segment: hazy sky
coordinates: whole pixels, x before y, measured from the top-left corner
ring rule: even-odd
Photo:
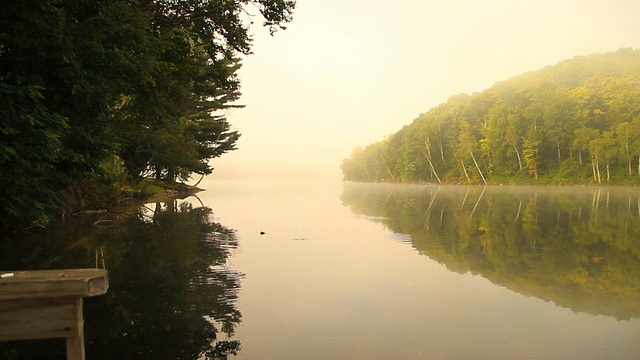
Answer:
[[[613,51],[623,47],[640,48],[640,0],[407,0],[385,1],[359,0],[298,0],[293,22],[274,37],[259,27],[260,21],[255,17],[253,54],[246,58],[240,73],[244,108],[230,111],[228,116],[234,128],[243,134],[238,144],[239,149],[214,161],[214,178],[254,178],[292,176],[298,178],[341,178],[339,166],[356,146],[365,146],[395,132],[423,113],[455,94],[479,92],[490,87],[496,82],[579,55]]]

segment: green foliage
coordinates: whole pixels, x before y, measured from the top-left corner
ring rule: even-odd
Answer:
[[[366,214],[380,222],[393,234],[400,234],[418,252],[456,272],[477,274],[496,284],[528,296],[534,296],[572,310],[611,316],[621,319],[640,318],[640,192],[634,188],[578,187],[560,187],[436,186],[373,184],[348,184],[340,199],[356,214]]]
[[[204,207],[194,207],[185,202],[177,203],[172,201],[131,209],[119,213],[101,214],[95,216],[76,216],[42,229],[16,234],[0,241],[0,252],[11,255],[0,258],[0,268],[17,270],[104,267],[109,270],[110,287],[107,294],[84,301],[86,358],[97,359],[221,359],[240,350],[240,341],[224,341],[222,334],[233,335],[242,315],[237,308],[237,298],[242,274],[226,266],[228,257],[238,244],[235,231],[213,221],[212,210]],[[40,340],[34,342],[20,341],[0,343],[0,359],[65,358],[65,346],[56,347]]]
[[[498,83],[489,89],[472,95],[461,94],[449,98],[447,102],[432,109],[383,141],[372,144],[343,162],[342,168],[345,180],[444,183],[573,183],[640,184],[640,82],[640,50],[621,49],[615,52],[575,58]],[[387,175],[380,171],[381,163],[384,169],[388,168]]]
[[[290,21],[296,2],[288,0],[211,0],[205,1],[71,0],[38,1],[16,0],[2,2],[0,8],[0,164],[3,175],[1,201],[0,228],[22,227],[34,222],[44,223],[61,204],[60,194],[93,194],[88,198],[62,202],[91,205],[96,198],[90,184],[103,184],[104,166],[117,157],[130,177],[153,176],[171,181],[187,179],[191,173],[208,174],[213,170],[208,161],[236,148],[239,133],[233,130],[221,112],[240,97],[237,70],[241,67],[237,56],[250,54],[251,38],[245,17],[258,10],[272,33]],[[108,199],[116,192],[101,186]]]
[[[0,179],[0,201],[3,205],[0,209],[0,228],[7,228],[18,225],[27,226],[31,220],[42,224],[47,221],[50,214],[59,204],[58,185],[55,178],[50,176],[54,170],[56,162],[62,157],[62,138],[68,130],[68,119],[62,116],[49,113],[44,105],[40,87],[34,86],[9,84],[0,79],[0,97],[4,101],[0,109],[0,168],[2,172]]]

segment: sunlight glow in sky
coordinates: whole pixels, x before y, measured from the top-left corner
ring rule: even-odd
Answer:
[[[255,17],[253,54],[246,58],[240,71],[244,108],[230,111],[228,117],[234,128],[243,134],[238,144],[239,149],[214,161],[214,178],[260,178],[341,179],[340,164],[358,146],[363,147],[397,131],[423,113],[455,94],[479,92],[490,87],[496,82],[576,56],[614,51],[622,47],[640,48],[640,0],[399,0],[394,2],[362,0],[298,0],[293,22],[273,37],[259,27],[260,21]]]

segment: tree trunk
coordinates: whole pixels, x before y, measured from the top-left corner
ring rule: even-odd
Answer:
[[[204,179],[205,175],[206,174],[201,174],[201,178],[193,185],[193,187],[197,187],[202,180]]]
[[[471,149],[467,148],[478,171],[485,185],[487,184],[487,182],[475,158]]]
[[[514,149],[516,152],[518,160],[519,166],[520,171],[522,171],[522,167],[521,158],[519,151],[515,145],[513,145]]]
[[[384,157],[381,157],[385,166],[386,169],[389,174],[394,182],[395,182],[395,178],[392,173],[390,169],[387,164],[386,159],[385,161]]]
[[[479,197],[476,202],[471,213],[469,217],[469,219],[470,221],[472,217],[476,210],[478,205],[484,194],[487,188],[486,186],[485,186]]]
[[[462,168],[464,172],[466,179],[467,179],[467,183],[470,183],[470,179],[468,173],[467,174],[466,168],[462,160],[460,160]]]
[[[520,199],[518,210],[515,218],[513,224],[514,224],[518,221],[520,214],[521,210],[522,202]]]
[[[579,161],[580,165],[583,165],[582,155],[582,151],[577,152],[579,153]]]
[[[444,153],[443,147],[441,139],[438,138],[438,142],[440,151],[441,157],[443,164],[444,165],[446,166],[445,158]]]
[[[423,151],[422,151],[424,155],[429,163],[431,170],[431,171],[435,176],[440,184],[442,183],[438,175],[435,170],[435,168],[431,160],[430,159],[431,155],[430,146],[430,140],[428,136],[427,139],[424,143],[427,150],[427,154]]]
[[[175,183],[177,175],[173,169],[168,169],[166,179],[167,182],[171,183]]]
[[[431,170],[431,171],[435,176],[440,184],[442,183],[438,175],[435,170],[434,166],[431,161],[429,156],[423,151],[422,151],[425,157],[429,163]]]

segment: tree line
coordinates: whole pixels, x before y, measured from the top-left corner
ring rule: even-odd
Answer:
[[[92,194],[97,197],[109,197],[117,180],[150,177],[170,181],[185,180],[192,174],[209,174],[214,170],[208,161],[234,149],[240,134],[233,130],[223,113],[224,109],[239,106],[234,103],[240,96],[240,85],[237,72],[240,67],[240,57],[251,53],[250,26],[259,14],[272,34],[291,21],[295,0],[63,0],[41,1],[16,0],[0,4],[0,166],[2,173],[0,180],[0,227],[8,228],[32,222],[43,223],[60,208],[65,197]]]
[[[408,243],[418,252],[447,267],[452,272],[477,274],[496,284],[527,296],[533,296],[573,310],[616,317],[622,319],[640,318],[640,244],[637,240],[640,235],[640,192],[621,187],[533,187],[461,186],[435,185],[347,184],[340,199],[356,214],[362,215],[385,226],[397,239]]]
[[[500,82],[480,93],[454,95],[446,102],[421,115],[410,124],[383,140],[355,150],[341,165],[345,180],[379,182],[473,183],[586,184],[640,184],[640,75],[640,50],[621,49],[616,52],[577,57]]]

